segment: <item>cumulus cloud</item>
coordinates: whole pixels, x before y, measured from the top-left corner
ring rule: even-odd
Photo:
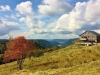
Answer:
[[[20,22],[24,22],[30,30],[28,34],[32,35],[31,34],[31,33],[35,34],[38,33],[39,35],[40,31],[41,29],[42,31],[42,26],[46,24],[45,23],[35,17],[35,14],[32,8],[32,4],[31,1],[25,1],[27,2],[23,2],[17,5],[16,7],[16,11],[18,11],[21,15],[25,15],[19,19]]]
[[[100,10],[99,12],[100,8],[99,9],[100,5],[100,0],[90,0],[86,3],[87,2],[80,3],[79,1],[76,5],[78,10],[78,7],[82,7],[82,10],[79,11],[81,12],[80,15],[77,17],[79,17],[78,21],[82,22],[82,24],[80,24],[80,28],[78,29],[85,30],[96,30],[100,29]],[[83,4],[84,4],[84,6],[80,6]]]
[[[22,22],[24,22],[29,29],[29,30],[30,31],[26,32],[28,37],[31,37],[29,36],[34,37],[49,37],[47,36],[51,37],[52,35],[52,37],[56,35],[57,36],[59,34],[69,34],[72,32],[61,29],[54,29],[55,28],[52,24],[47,26],[46,27],[45,22],[41,21],[40,19],[36,18],[35,13],[32,8],[32,2],[30,1],[25,1],[27,2],[23,2],[17,5],[16,8],[16,10],[19,14],[20,12],[20,17],[19,21]],[[53,27],[53,30],[52,28]]]
[[[19,23],[11,22],[7,21],[2,19],[1,17],[0,20],[0,36],[1,36],[5,35],[14,30],[19,30],[20,28],[18,24]]]
[[[100,29],[100,10],[99,12],[100,8],[99,9],[100,5],[100,0],[90,0],[87,2],[77,2],[75,8],[68,14],[63,14],[56,22],[52,23],[49,25],[48,26],[49,28],[53,28],[51,29],[55,31],[63,30],[67,32],[68,31],[69,32],[73,32],[75,34],[79,34],[83,31],[88,30],[96,30]],[[52,24],[54,25],[51,25]]]
[[[43,4],[38,6],[39,10],[40,13],[45,14],[51,16],[53,16],[57,14],[61,14],[69,12],[72,10],[72,6],[68,3],[63,1],[64,0],[43,0]]]
[[[35,28],[33,29],[40,28],[45,24],[45,23],[40,20],[39,20],[35,18],[34,19],[34,15],[33,17],[29,16],[25,16],[27,17],[22,17],[19,19],[20,21],[25,23],[26,24],[28,28],[32,29]]]
[[[87,5],[85,15],[85,19],[88,21],[99,22],[100,24],[100,0],[91,0],[87,2]]]
[[[6,6],[1,5],[0,7],[0,11],[10,11],[11,10],[9,5],[4,5]]]
[[[27,2],[23,2],[17,5],[16,7],[16,11],[19,11],[21,13],[19,14],[29,15],[33,15],[32,4],[30,1],[25,1]]]
[[[84,23],[84,21],[83,17],[82,17],[84,12],[82,11],[84,11],[85,3],[86,2],[82,3],[79,3],[81,4],[77,3],[74,9],[68,14],[64,14],[58,19],[57,24],[57,26],[56,24],[57,28],[59,28],[73,32],[76,30],[81,28]]]
[[[34,13],[32,9],[32,3],[29,1],[25,1],[27,2],[23,2],[17,5],[16,8],[16,12],[17,10],[20,14],[25,16],[26,17],[22,17],[18,20],[21,22],[24,22],[29,28],[33,28],[37,21],[34,17]]]
[[[55,21],[53,21],[53,22],[46,25],[46,23],[37,18],[36,19],[35,12],[34,10],[33,12],[32,6],[32,2],[30,1],[23,2],[17,5],[16,8],[16,10],[19,14],[20,12],[20,17],[19,21],[22,22],[24,22],[27,26],[29,28],[29,32],[26,32],[27,36],[34,37],[38,37],[36,38],[41,37],[39,38],[44,37],[55,38],[59,37],[60,38],[64,38],[69,37],[67,38],[73,37],[77,37],[77,35],[82,34],[80,33],[86,30],[99,30],[100,28],[100,10],[99,12],[100,8],[99,9],[100,5],[100,0],[90,0],[86,2],[77,2],[74,8],[72,10],[72,6],[71,5],[67,3],[62,0],[43,0],[43,4],[38,6],[39,10],[40,13],[45,14],[51,16],[58,14],[62,15]],[[1,24],[3,22],[1,21],[0,21]],[[48,20],[50,20],[49,18]]]

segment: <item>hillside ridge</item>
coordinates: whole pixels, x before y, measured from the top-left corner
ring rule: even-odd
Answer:
[[[49,53],[50,52],[45,53],[43,56],[35,58],[33,57],[31,61],[28,57],[25,61],[24,65],[24,69],[22,71],[18,71],[18,70],[17,66],[15,62],[7,63],[9,64],[0,65],[0,68],[2,68],[0,71],[0,75],[10,75],[8,74],[17,75],[23,75],[21,74],[26,75],[24,74],[29,75],[67,75],[65,74],[70,75],[76,75],[74,74],[81,75],[90,75],[88,74],[95,75],[100,75],[100,64],[99,66],[100,62],[100,45],[91,46],[87,47],[74,45],[70,45],[70,46],[63,48],[59,49]]]

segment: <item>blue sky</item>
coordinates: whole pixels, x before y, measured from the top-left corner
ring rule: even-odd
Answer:
[[[100,32],[100,0],[0,0],[0,39],[4,39],[9,37],[10,36],[14,37],[14,38],[18,36],[24,36],[29,39],[62,39],[77,38],[79,34],[80,34],[86,30],[93,30],[98,32],[99,34]]]

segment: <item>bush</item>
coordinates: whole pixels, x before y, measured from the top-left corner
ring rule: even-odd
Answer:
[[[38,57],[43,55],[43,51],[41,50],[35,50],[34,53],[34,57]]]
[[[54,50],[58,50],[60,48],[58,46],[54,46],[52,49],[54,52]]]
[[[43,51],[41,50],[33,50],[35,51],[30,51],[28,55],[29,58],[34,57],[38,57],[43,55]]]

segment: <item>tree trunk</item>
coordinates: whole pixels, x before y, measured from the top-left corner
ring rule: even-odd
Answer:
[[[22,64],[20,64],[18,65],[20,70],[22,70]]]
[[[18,59],[17,61],[18,67],[21,71],[23,69],[23,65],[24,59]]]

